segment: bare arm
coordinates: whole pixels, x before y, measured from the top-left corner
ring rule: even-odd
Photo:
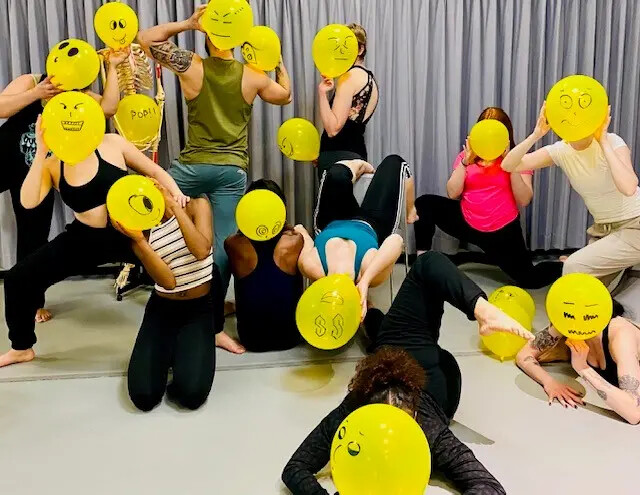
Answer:
[[[355,78],[352,73],[347,73],[338,80],[333,105],[329,104],[328,92],[332,89],[334,85],[333,80],[324,77],[318,88],[320,113],[324,128],[329,136],[333,137],[341,131],[345,124],[349,116],[353,97],[356,91]]]
[[[297,225],[293,230],[303,236],[304,244],[298,259],[298,266],[301,273],[306,277],[313,281],[320,279],[325,275],[322,265],[314,263],[311,258],[314,254],[313,252],[315,248],[314,242],[305,228],[301,225]]]
[[[466,166],[460,165],[453,172],[450,178],[447,183],[447,193],[450,199],[456,199],[456,200],[460,198],[464,189],[464,185],[466,177]]]
[[[120,100],[120,92],[118,80],[117,66],[125,60],[128,56],[128,52],[124,51],[115,51],[111,50],[107,52],[106,61],[108,65],[107,75],[103,93],[101,96],[91,92],[90,93],[100,104],[107,119],[113,117],[117,112]]]
[[[22,184],[20,192],[20,201],[23,207],[27,209],[32,209],[38,206],[48,195],[52,187],[52,179],[48,163],[52,161],[58,161],[54,158],[47,158],[48,150],[43,138],[43,130],[41,126],[41,116],[38,117],[36,124],[36,153],[34,159],[26,177]]]
[[[389,268],[393,266],[402,253],[403,244],[403,240],[401,236],[397,234],[393,234],[385,239],[373,258],[362,274],[359,280],[359,286],[364,283],[368,286],[376,286],[383,282],[388,277],[384,276],[382,280],[380,276],[386,272]]]
[[[133,251],[143,264],[148,273],[157,284],[167,290],[171,290],[175,289],[176,285],[175,277],[169,267],[155,251],[150,246],[146,239],[142,238],[132,242]]]
[[[538,141],[547,134],[550,128],[546,119],[545,112],[545,104],[542,105],[536,126],[532,134],[510,151],[504,159],[501,165],[502,169],[508,172],[520,172],[538,169],[553,165],[553,161],[547,150],[543,148],[531,153],[528,152]]]
[[[286,68],[281,58],[281,60],[275,70],[275,81],[265,75],[261,80],[258,90],[258,94],[263,101],[276,105],[286,105],[292,102],[290,79]]]
[[[631,160],[631,153],[628,147],[625,146],[613,149],[607,136],[607,131],[611,118],[609,114],[601,129],[597,131],[595,136],[598,140],[611,171],[612,177],[617,189],[626,196],[632,196],[636,193],[638,186],[638,178],[634,170]]]
[[[532,175],[526,174],[521,174],[516,172],[511,174],[510,178],[511,182],[512,191],[517,204],[520,207],[525,207],[529,205],[533,197],[533,187],[532,182],[533,178]]]
[[[171,198],[165,198],[165,201],[170,200],[171,204],[171,211],[175,215],[186,243],[187,247],[196,259],[202,260],[210,256],[213,236],[212,229],[212,220],[211,207],[208,200],[200,198],[189,202],[186,209],[181,207]]]
[[[40,83],[36,85],[33,75],[27,74],[18,77],[9,84],[0,94],[0,118],[8,118],[14,115],[27,106],[38,100],[51,98],[60,92],[55,85],[52,84],[49,76]]]

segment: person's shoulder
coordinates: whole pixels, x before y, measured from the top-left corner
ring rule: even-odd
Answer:
[[[208,199],[203,197],[195,197],[190,200],[187,204],[187,210],[194,213],[201,210],[205,209],[210,208],[210,203]]]
[[[628,146],[627,144],[622,137],[614,133],[608,133],[607,138],[609,142],[613,149],[619,148],[621,147]]]
[[[247,246],[251,244],[249,240],[245,235],[240,232],[236,232],[238,233],[233,234],[225,239],[224,244],[225,250],[237,250],[246,249]]]

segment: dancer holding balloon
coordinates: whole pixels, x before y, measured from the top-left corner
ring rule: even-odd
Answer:
[[[347,26],[329,25],[319,32],[314,43],[314,59],[323,79],[318,88],[320,114],[324,128],[321,140],[321,152],[318,162],[319,175],[339,159],[354,158],[369,159],[364,138],[366,126],[376,110],[379,97],[378,86],[372,71],[365,67],[364,62],[367,51],[367,34],[364,28],[356,23]],[[327,95],[335,88],[335,92],[331,98]],[[338,77],[337,85],[332,79]]]
[[[248,129],[254,100],[258,96],[268,103],[286,106],[291,100],[291,89],[288,74],[281,60],[275,71],[275,82],[264,73],[234,60],[233,47],[242,45],[253,23],[251,8],[245,0],[212,0],[208,5],[199,7],[191,17],[185,21],[168,23],[140,31],[137,40],[151,57],[178,76],[182,91],[187,101],[188,113],[187,142],[179,157],[172,165],[170,173],[185,192],[194,196],[204,194],[208,196],[213,208],[214,224],[214,258],[223,278],[223,291],[227,288],[230,277],[227,257],[223,244],[226,238],[236,232],[235,209],[244,192],[246,184],[246,171],[249,165],[248,144]],[[191,51],[178,47],[168,39],[189,30],[206,32],[209,57],[204,59]],[[223,332],[217,335],[217,345],[236,353],[242,352],[242,348]],[[230,22],[220,20],[224,15],[230,15]]]
[[[160,225],[144,225],[140,223],[134,227],[151,230],[133,230],[119,223],[112,214],[111,220],[116,229],[131,239],[132,248],[155,282],[155,289],[146,306],[144,318],[139,331],[128,368],[128,387],[130,398],[137,408],[149,412],[161,401],[166,388],[170,398],[188,409],[197,409],[206,401],[212,386],[215,369],[215,333],[221,331],[224,321],[224,300],[219,273],[213,262],[211,206],[206,198],[193,199],[185,206],[178,203],[166,188],[156,183],[160,192],[151,184],[139,192],[153,211],[158,204],[164,206]],[[108,206],[112,196],[124,196],[118,201],[122,207],[129,209],[136,205],[126,199],[130,186],[117,182],[109,193]],[[168,369],[173,368],[173,382],[167,387]],[[138,217],[137,210],[132,210],[128,216]],[[124,211],[123,222],[130,220]]]
[[[350,383],[348,395],[340,405],[326,416],[302,443],[285,466],[282,476],[283,483],[296,495],[319,495],[328,493],[319,483],[314,475],[330,461],[336,485],[340,482],[346,486],[354,486],[349,480],[349,461],[356,462],[358,474],[364,475],[367,469],[374,480],[380,470],[389,470],[394,466],[405,474],[401,478],[385,481],[398,490],[394,493],[414,494],[423,493],[431,470],[438,470],[453,482],[456,488],[463,493],[497,495],[506,493],[501,485],[475,457],[472,451],[459,440],[449,429],[449,418],[438,403],[425,389],[425,384],[430,379],[423,368],[405,350],[395,347],[386,347],[365,358],[357,365],[356,372]],[[422,456],[417,456],[411,451],[393,450],[400,453],[399,458],[379,460],[382,464],[377,466],[372,444],[375,431],[367,435],[367,424],[359,424],[351,413],[368,404],[389,404],[406,412],[416,420],[429,443],[431,463],[427,461],[422,465],[414,465]],[[352,439],[347,445],[342,445],[342,450],[349,451],[345,458],[338,455],[339,446],[332,450],[332,442],[344,441]],[[363,491],[339,492],[348,495],[358,493],[373,493],[372,488],[359,484]]]
[[[593,242],[570,256],[565,262],[563,273],[588,273],[600,278],[608,285],[619,272],[640,262],[640,191],[638,187],[638,177],[634,171],[629,148],[621,137],[608,131],[611,118],[606,91],[598,81],[587,76],[575,75],[560,80],[550,91],[542,107],[533,133],[508,153],[501,165],[504,170],[510,172],[524,172],[555,165],[562,168],[574,189],[581,195],[589,212],[594,217],[594,223],[587,231]],[[529,153],[530,149],[546,135],[551,128],[563,140]]]
[[[0,145],[3,149],[5,166],[0,167],[0,193],[9,190],[16,219],[17,231],[17,261],[21,261],[47,242],[51,223],[54,203],[54,194],[48,195],[37,208],[25,209],[20,202],[20,188],[36,155],[36,137],[35,128],[38,115],[42,113],[45,104],[62,90],[59,84],[66,83],[65,87],[81,84],[75,89],[80,89],[100,103],[106,117],[114,115],[118,107],[119,93],[116,68],[128,55],[123,52],[109,51],[107,56],[109,70],[103,96],[86,89],[97,76],[99,68],[97,55],[93,58],[88,54],[85,58],[79,50],[77,54],[70,56],[69,51],[88,44],[80,45],[77,40],[67,40],[57,44],[52,50],[50,57],[61,57],[60,64],[66,63],[71,69],[75,79],[69,80],[57,76],[53,81],[51,75],[28,74],[20,76],[11,82],[0,94],[0,118],[8,119],[0,126]],[[49,320],[52,316],[48,310],[39,309],[36,315],[36,321],[41,322]],[[44,298],[38,307],[43,308]],[[59,48],[68,43],[63,49]]]
[[[430,194],[419,197],[415,202],[419,219],[415,224],[416,246],[419,253],[431,249],[436,226],[446,233],[464,242],[469,242],[478,246],[487,254],[492,263],[496,264],[520,286],[527,288],[539,288],[550,284],[561,275],[562,263],[547,261],[534,265],[524,239],[520,222],[519,208],[529,205],[533,195],[532,173],[507,173],[500,168],[503,157],[514,145],[512,124],[505,111],[497,107],[489,107],[483,111],[465,144],[464,149],[457,157],[453,166],[454,170],[447,184],[448,198]]]
[[[47,198],[53,187],[60,191],[62,200],[74,211],[75,219],[60,235],[16,264],[7,274],[4,281],[5,313],[12,349],[0,357],[0,367],[34,359],[33,346],[36,342],[34,318],[48,288],[70,276],[77,275],[104,263],[126,261],[132,254],[127,240],[109,225],[106,205],[107,193],[112,184],[127,174],[127,167],[156,179],[169,190],[177,202],[184,206],[188,201],[168,173],[119,135],[105,133],[105,118],[99,104],[91,97],[80,92],[70,91],[55,96],[47,105],[36,126],[36,148],[33,162],[20,191],[22,206],[27,209],[35,208]],[[54,153],[48,157],[49,148]]]

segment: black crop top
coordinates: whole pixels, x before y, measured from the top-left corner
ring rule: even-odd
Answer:
[[[115,166],[104,160],[96,149],[95,153],[98,159],[98,170],[95,176],[86,184],[79,186],[72,186],[68,184],[64,176],[64,162],[60,161],[60,174],[59,191],[63,201],[68,206],[76,213],[83,213],[106,203],[107,194],[112,185],[119,179],[127,175],[127,171]]]

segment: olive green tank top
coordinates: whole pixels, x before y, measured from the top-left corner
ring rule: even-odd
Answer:
[[[188,116],[187,142],[179,157],[180,163],[193,164],[234,165],[247,169],[249,160],[248,153],[248,127],[253,107],[245,101],[242,94],[242,81],[244,65],[235,60],[227,60],[215,57],[209,57],[203,60],[204,75],[202,88],[198,96],[187,102]]]

